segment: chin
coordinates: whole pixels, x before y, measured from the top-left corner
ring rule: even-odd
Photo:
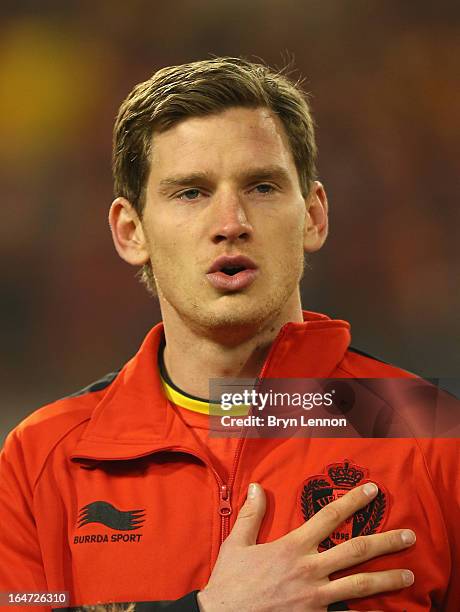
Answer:
[[[257,300],[241,294],[228,294],[220,299],[218,303],[208,309],[201,309],[199,318],[196,322],[207,335],[219,338],[219,342],[231,343],[240,341],[257,333],[278,316],[286,301],[275,298],[279,296]]]
[[[174,286],[174,291],[166,292],[158,281],[160,303],[164,320],[177,317],[191,330],[199,336],[206,337],[222,344],[233,345],[243,342],[259,333],[275,322],[277,318],[286,319],[282,315],[283,311],[291,311],[293,302],[298,303],[298,280],[300,276],[290,274],[289,277],[279,278],[277,282],[264,287],[253,287],[246,291],[236,292],[217,295],[206,287],[204,291],[197,291],[192,298],[189,287],[177,292],[178,285]]]

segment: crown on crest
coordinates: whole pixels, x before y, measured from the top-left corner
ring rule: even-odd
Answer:
[[[364,472],[352,464],[351,465],[349,460],[345,459],[343,463],[331,464],[328,469],[328,473],[333,482],[337,485],[345,485],[351,487],[357,486],[364,476]]]

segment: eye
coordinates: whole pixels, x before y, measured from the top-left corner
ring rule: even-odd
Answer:
[[[261,183],[256,186],[255,189],[257,192],[263,195],[267,195],[273,193],[276,189],[271,185],[267,183]]]
[[[201,194],[201,193],[200,189],[196,188],[191,188],[184,191],[177,195],[179,199],[187,201],[192,201],[197,199]]]

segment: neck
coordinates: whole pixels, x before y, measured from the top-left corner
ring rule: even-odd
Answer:
[[[209,397],[209,380],[213,378],[255,378],[259,373],[266,359],[272,344],[282,326],[289,322],[303,322],[300,296],[296,296],[291,305],[257,325],[246,326],[225,327],[225,333],[218,329],[206,330],[196,327],[185,321],[170,307],[162,308],[166,342],[164,357],[165,366],[171,379],[181,390],[194,396]]]

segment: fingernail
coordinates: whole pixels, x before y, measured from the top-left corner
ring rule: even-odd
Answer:
[[[412,544],[416,541],[416,537],[414,532],[410,530],[406,530],[401,533],[401,539],[404,545],[410,545]]]
[[[372,483],[366,483],[363,487],[363,491],[367,496],[372,497],[376,495],[378,491],[378,488],[376,484]]]
[[[257,487],[256,483],[251,483],[248,488],[248,497],[249,499],[253,499],[256,497],[257,493]]]
[[[403,570],[402,575],[403,583],[408,586],[414,583],[414,575],[412,571],[408,570]]]

